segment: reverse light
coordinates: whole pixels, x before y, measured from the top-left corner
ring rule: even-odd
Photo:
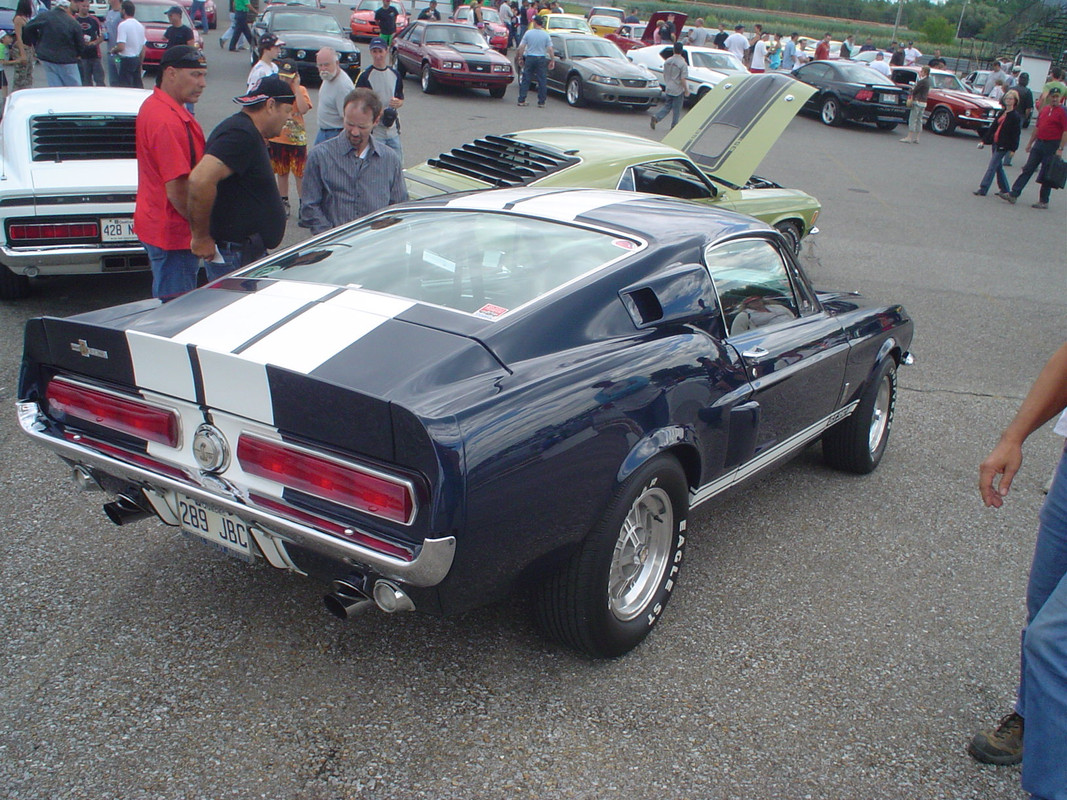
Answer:
[[[340,461],[280,442],[243,434],[238,440],[237,459],[245,472],[347,507],[407,526],[415,519],[416,506],[413,487],[409,481],[360,466]]]
[[[180,427],[178,415],[175,411],[151,405],[143,401],[115,394],[57,378],[49,383],[45,396],[50,412],[53,416],[62,415],[78,419],[151,442],[177,447],[180,441]]]

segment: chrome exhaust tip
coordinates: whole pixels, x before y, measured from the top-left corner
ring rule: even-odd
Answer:
[[[104,512],[114,524],[119,526],[137,521],[154,515],[154,513],[143,508],[133,499],[125,495],[119,495],[115,501],[103,505]]]
[[[86,492],[101,491],[102,488],[89,469],[81,465],[77,465],[73,469],[71,477],[78,489]]]
[[[392,582],[380,579],[374,584],[373,591],[374,601],[383,612],[392,613],[415,610],[415,606],[410,597]]]
[[[333,592],[323,597],[324,606],[329,613],[338,618],[344,620],[351,619],[372,607],[375,603],[360,588],[345,580],[337,580],[332,583]]]

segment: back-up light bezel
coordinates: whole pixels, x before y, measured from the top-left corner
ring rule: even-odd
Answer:
[[[156,405],[139,398],[121,394],[67,379],[57,377],[50,381],[44,395],[49,413],[53,417],[64,416],[80,420],[142,440],[177,448],[181,442],[181,426],[180,417],[176,410]]]
[[[249,433],[241,433],[237,447],[237,460],[244,472],[368,515],[406,526],[413,524],[418,512],[418,504],[415,485],[412,480],[287,442],[269,439]]]

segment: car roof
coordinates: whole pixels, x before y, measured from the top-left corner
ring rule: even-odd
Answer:
[[[27,89],[12,93],[7,100],[5,115],[10,116],[15,113],[33,116],[44,114],[72,114],[97,113],[136,114],[141,105],[151,92],[139,89],[102,87],[57,87],[51,88]]]
[[[580,158],[583,150],[596,152],[599,159],[611,159],[618,158],[632,161],[639,157],[685,157],[682,153],[676,149],[637,135],[601,129],[570,127],[528,129],[508,134],[509,138],[548,145],[565,152],[573,152]]]

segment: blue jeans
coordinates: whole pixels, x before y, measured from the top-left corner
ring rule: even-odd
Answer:
[[[316,136],[313,146],[328,140],[334,138],[340,134],[342,129],[322,129],[320,128]]]
[[[134,88],[144,88],[141,69],[141,61],[140,57],[135,56],[133,57],[121,57],[119,68],[119,86]]]
[[[1028,159],[1012,188],[1011,194],[1018,197],[1029,181],[1033,174],[1041,166],[1043,174],[1045,163],[1051,160],[1055,154],[1061,139],[1045,140],[1038,139],[1033,143]],[[1048,204],[1051,194],[1051,186],[1046,183],[1040,183],[1040,201]]]
[[[62,64],[45,61],[40,61],[45,67],[47,86],[51,87],[74,86],[82,86],[82,81],[78,63]]]
[[[117,57],[110,54],[106,56],[107,71],[108,85],[112,87],[121,86],[120,80],[119,67]]]
[[[201,30],[206,32],[209,28],[205,5],[205,0],[192,0],[191,6],[189,10],[189,16],[195,27],[198,12],[200,15],[200,20]]]
[[[236,50],[239,41],[242,36],[252,45],[252,35],[248,24],[246,11],[237,11],[234,18],[233,31],[229,43],[229,49],[231,52]]]
[[[665,118],[668,113],[673,113],[671,128],[677,125],[682,113],[684,101],[684,94],[676,96],[665,95],[665,99],[658,112],[653,115],[657,122]]]
[[[525,56],[523,72],[521,77],[518,103],[525,102],[531,83],[536,81],[538,93],[538,105],[544,105],[547,98],[547,74],[548,60],[547,56]]]
[[[994,146],[986,172],[981,181],[979,189],[983,195],[987,194],[995,175],[999,191],[1008,192],[1010,187],[1004,167],[1004,159],[1009,155],[1011,151]]]
[[[1067,451],[1065,451],[1040,514],[1040,523],[1027,590],[1028,623],[1023,635],[1020,684],[1016,711],[1025,718],[1022,788],[1041,800],[1067,800],[1067,693],[1067,545]]]
[[[165,302],[196,288],[198,272],[203,263],[209,280],[213,280],[233,270],[227,265],[220,265],[202,261],[189,250],[165,250],[149,244],[143,244],[148,254],[153,276],[152,295]]]

